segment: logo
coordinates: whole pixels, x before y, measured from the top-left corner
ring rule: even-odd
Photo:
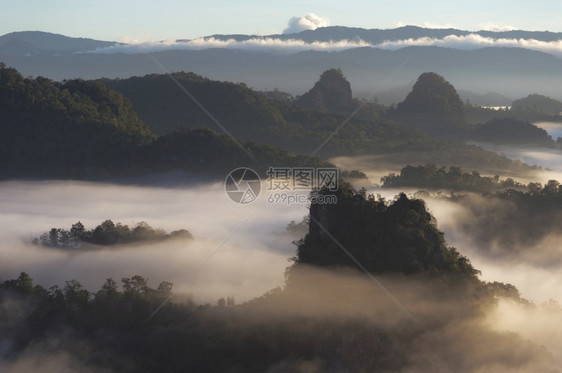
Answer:
[[[238,204],[247,204],[251,203],[257,199],[261,190],[261,180],[258,174],[253,170],[245,167],[241,167],[230,172],[225,179],[225,190],[228,197],[234,202]]]

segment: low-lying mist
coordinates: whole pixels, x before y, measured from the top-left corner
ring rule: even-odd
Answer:
[[[435,216],[439,229],[444,232],[448,245],[456,247],[462,254],[468,256],[476,268],[482,271],[482,279],[488,281],[500,281],[514,284],[521,292],[522,296],[539,304],[553,299],[562,303],[562,275],[559,270],[562,259],[562,232],[560,228],[559,214],[553,212],[533,217],[527,217],[508,201],[482,197],[475,194],[459,193],[466,196],[455,200],[447,198],[450,191],[444,191],[435,198],[423,197],[431,213]],[[335,164],[347,169],[359,169],[368,175],[371,186],[367,186],[367,193],[378,194],[391,201],[401,191],[413,196],[420,188],[387,189],[376,186],[380,181],[380,176],[394,172],[398,173],[404,165],[388,162],[384,157],[363,156],[359,157],[341,157],[330,160]],[[545,182],[551,179],[562,180],[562,174],[557,171],[562,163],[553,161],[551,165],[558,168],[554,170],[537,170],[524,177],[510,174],[508,170],[499,174],[504,178],[510,176],[521,182]],[[520,158],[530,149],[511,148],[513,158]],[[550,154],[561,161],[562,152],[539,149],[538,151]],[[491,170],[479,169],[483,175]],[[546,166],[541,160],[538,165]]]
[[[222,182],[170,188],[64,181],[12,181],[0,183],[0,223],[3,228],[0,234],[1,280],[16,278],[20,271],[27,271],[38,284],[48,287],[72,279],[78,280],[91,291],[97,291],[107,276],[118,280],[138,274],[147,278],[152,287],[161,281],[170,281],[179,286],[188,275],[228,238],[233,235],[192,279],[174,291],[193,295],[195,301],[215,303],[218,298],[234,296],[237,303],[256,298],[254,302],[232,309],[232,313],[219,309],[203,315],[202,328],[209,326],[209,338],[226,325],[241,334],[240,338],[258,339],[279,349],[319,347],[314,359],[285,357],[269,367],[271,372],[305,369],[312,372],[337,371],[341,364],[359,370],[383,359],[389,370],[408,372],[434,371],[485,372],[556,372],[562,361],[558,346],[562,343],[562,335],[553,325],[561,324],[562,312],[558,302],[562,301],[562,277],[556,267],[536,261],[486,256],[460,227],[467,214],[466,206],[448,199],[428,199],[427,203],[450,245],[454,245],[482,271],[481,280],[514,283],[523,297],[534,301],[536,306],[513,298],[495,300],[476,281],[457,287],[434,277],[422,275],[381,275],[376,278],[393,297],[395,302],[373,281],[356,269],[322,269],[301,265],[284,275],[295,249],[291,242],[301,236],[285,228],[290,221],[300,221],[308,212],[305,205],[288,206],[268,204],[263,195],[251,205],[240,206],[230,201],[224,192]],[[80,250],[48,248],[30,244],[30,240],[53,227],[67,228],[79,220],[89,229],[107,219],[132,226],[141,221],[166,230],[188,229],[195,238]],[[73,353],[45,354],[50,349],[39,347],[27,351],[12,363],[0,362],[0,367],[16,372],[43,364],[69,370],[85,367],[80,356]],[[392,200],[398,190],[370,189]],[[261,297],[266,291],[282,287]]]
[[[214,301],[221,297],[232,296],[241,301],[255,297],[282,283],[283,273],[295,251],[292,241],[301,238],[286,231],[287,224],[293,220],[299,222],[307,213],[305,205],[287,206],[268,204],[263,197],[249,205],[238,205],[229,200],[221,183],[203,184],[189,187],[163,188],[118,185],[99,183],[60,181],[14,181],[0,183],[0,224],[2,228],[0,235],[0,279],[15,278],[22,271],[28,272],[38,283],[45,286],[62,285],[66,280],[77,279],[90,290],[98,289],[106,278],[111,277],[118,281],[123,277],[130,277],[136,274],[149,278],[151,285],[168,280],[177,285],[241,225],[239,229],[195,276],[180,291],[192,294],[197,301]],[[52,228],[68,228],[79,220],[90,230],[106,219],[132,226],[144,220],[153,227],[168,230],[188,229],[193,235],[195,240],[154,242],[100,248],[96,250],[63,250],[31,245],[29,241]]]

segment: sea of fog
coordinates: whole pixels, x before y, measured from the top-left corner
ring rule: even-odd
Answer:
[[[201,184],[172,188],[120,185],[105,183],[66,181],[11,181],[0,183],[0,280],[15,278],[22,271],[28,272],[42,286],[63,285],[65,280],[76,279],[90,290],[98,290],[106,278],[111,277],[117,280],[137,274],[149,278],[149,285],[155,287],[161,281],[170,281],[178,285],[201,263],[220,247],[214,256],[178,291],[191,294],[198,301],[216,301],[219,297],[234,296],[239,301],[250,299],[284,283],[283,273],[296,249],[292,242],[299,238],[286,232],[286,225],[292,221],[300,222],[307,213],[306,205],[269,204],[264,196],[250,205],[238,205],[228,199],[222,183]],[[87,229],[92,229],[106,219],[132,226],[142,221],[167,231],[187,228],[194,236],[195,240],[140,244],[86,251],[51,249],[30,244],[30,240],[53,227],[69,229],[74,222],[81,221]]]
[[[297,250],[292,242],[301,237],[286,231],[286,225],[292,221],[300,222],[308,212],[307,204],[269,204],[265,190],[256,201],[248,205],[238,205],[229,200],[222,183],[214,183],[170,188],[69,181],[12,181],[0,183],[0,257],[0,279],[16,278],[20,271],[28,272],[42,286],[63,285],[65,280],[76,279],[90,290],[97,290],[106,278],[111,277],[117,280],[138,274],[148,278],[152,287],[165,280],[175,283],[177,291],[192,294],[196,301],[213,302],[220,297],[233,296],[240,301],[252,299],[275,287],[283,285],[283,274]],[[469,256],[476,268],[481,269],[483,280],[509,282],[517,286],[525,297],[538,303],[554,299],[562,302],[562,273],[555,268],[510,260],[491,260],[480,251],[458,227],[463,215],[462,205],[438,199],[428,199],[427,203],[449,245],[455,246],[463,254]],[[133,226],[143,220],[154,227],[167,230],[188,229],[196,238],[191,241],[176,241],[101,248],[87,251],[52,249],[30,244],[30,240],[53,227],[69,229],[74,222],[81,221],[89,230],[107,219]],[[401,191],[383,189],[373,186],[367,191],[391,199]],[[216,253],[189,281],[178,288],[190,273],[217,249]]]
[[[90,291],[98,290],[107,277],[118,280],[138,274],[148,278],[152,288],[163,280],[174,282],[176,292],[191,295],[197,303],[214,303],[221,297],[234,296],[237,303],[260,296],[270,289],[284,285],[284,270],[291,264],[287,259],[295,255],[295,246],[291,243],[302,236],[287,232],[286,225],[292,221],[300,222],[308,212],[307,204],[268,203],[269,192],[263,190],[258,199],[249,205],[236,205],[227,196],[222,182],[166,187],[145,186],[95,182],[59,181],[0,181],[0,280],[13,279],[22,271],[28,272],[36,282],[46,287],[54,285],[64,286],[64,280],[77,279]],[[559,347],[562,342],[562,330],[552,326],[562,323],[562,312],[558,305],[547,302],[552,299],[562,304],[562,274],[556,266],[542,265],[538,262],[490,259],[479,250],[459,227],[462,222],[463,206],[446,200],[429,198],[426,203],[448,243],[470,258],[475,267],[482,271],[482,280],[511,283],[518,287],[522,296],[535,302],[539,307],[530,307],[504,300],[486,314],[484,321],[489,329],[520,336],[539,344],[562,365],[562,357]],[[185,228],[193,233],[195,240],[139,244],[85,251],[52,249],[30,244],[30,240],[53,227],[68,228],[79,220],[90,230],[107,218],[131,226],[144,220],[154,227],[170,231]],[[405,297],[404,287],[393,278],[379,277],[385,287],[400,299]],[[371,185],[368,191],[391,199],[401,191],[382,189]],[[423,311],[424,302],[408,305],[415,314]],[[371,170],[363,168],[369,174],[381,174],[374,163]],[[372,292],[380,292],[373,283]],[[353,166],[353,158],[346,161]],[[364,167],[365,158],[359,158]],[[560,246],[562,242],[558,241],[552,244]],[[200,266],[199,270],[189,277]]]

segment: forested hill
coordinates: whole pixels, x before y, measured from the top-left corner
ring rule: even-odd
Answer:
[[[233,168],[246,165],[261,171],[270,166],[312,166],[321,164],[318,159],[292,154],[278,148],[250,143],[242,143],[251,157],[228,136],[206,129],[183,130],[156,137],[138,116],[128,100],[99,81],[72,80],[59,83],[40,77],[35,79],[25,78],[15,70],[0,63],[0,178],[27,177],[52,177],[95,178],[110,176],[120,176],[177,169],[212,175],[220,174],[221,178]]]
[[[446,247],[443,233],[438,230],[433,218],[426,208],[423,200],[410,199],[402,193],[391,205],[383,200],[357,192],[347,184],[343,184],[337,192],[324,191],[319,192],[324,196],[334,195],[338,199],[336,204],[312,204],[310,208],[310,219],[309,232],[299,244],[297,262],[310,265],[334,267],[345,265],[355,267],[354,262],[340,246],[346,247],[350,254],[360,262],[371,273],[396,272],[409,274],[421,272],[459,274],[471,277],[478,272],[473,268],[468,259],[462,256],[453,248]]]
[[[130,103],[120,95],[98,82],[75,80],[58,83],[40,77],[32,80],[23,77],[15,70],[0,64],[0,158],[2,162],[0,169],[2,173],[13,174],[38,171],[65,172],[87,165],[93,167],[122,167],[130,161],[135,148],[152,141],[153,137],[150,130],[137,116]]]
[[[250,89],[244,84],[214,81],[192,73],[179,72],[173,74],[173,78],[192,94],[219,122],[224,123],[235,136],[247,139],[257,136],[263,128],[275,126],[282,126],[285,122],[277,108],[268,100],[260,94]],[[131,101],[140,117],[147,123],[153,132],[158,135],[166,134],[180,128],[216,127],[208,115],[177,87],[175,83],[169,76],[161,74],[151,74],[143,77],[135,77],[127,79],[101,80],[109,87],[119,92]]]
[[[511,161],[494,153],[456,141],[446,140],[418,132],[424,127],[398,125],[394,117],[384,114],[386,108],[373,102],[362,102],[353,98],[350,85],[340,69],[329,69],[320,76],[319,80],[311,90],[294,100],[288,99],[274,101],[244,85],[210,80],[191,73],[173,73],[171,77],[179,83],[226,128],[239,139],[277,146],[287,150],[303,154],[310,154],[318,148],[318,155],[325,158],[342,155],[375,154],[390,154],[409,157],[405,164],[413,159],[423,162],[431,162],[475,168],[481,166],[499,168],[515,167]],[[141,77],[101,81],[129,99],[142,120],[157,134],[166,134],[177,128],[191,129],[203,126],[219,131],[218,127],[169,76],[152,74]],[[450,103],[455,105],[455,123],[462,126],[462,104],[456,95],[457,101]],[[442,77],[438,77],[448,88],[444,94],[455,91]],[[430,97],[436,99],[438,105],[442,97],[437,94]],[[359,108],[354,117],[346,117]],[[321,147],[327,138],[331,140]]]

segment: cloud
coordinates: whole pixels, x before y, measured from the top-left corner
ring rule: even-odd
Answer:
[[[440,24],[430,23],[426,22],[422,24],[418,24],[410,23],[400,21],[395,24],[395,27],[400,28],[398,27],[413,26],[432,29],[459,29],[453,25],[449,23],[444,24]]]
[[[375,46],[379,48],[395,50],[410,46],[435,46],[466,50],[471,50],[489,47],[508,47],[528,49],[553,54],[558,56],[562,56],[562,40],[552,41],[548,42],[532,39],[508,39],[504,38],[496,39],[475,34],[462,35],[464,36],[450,35],[440,39],[436,38],[425,37],[414,39],[414,38],[392,41],[386,41]]]
[[[278,235],[273,232],[283,232],[290,221],[300,221],[307,212],[306,205],[286,206],[268,204],[264,194],[250,206],[236,205],[228,199],[221,183],[175,188],[161,188],[115,185],[104,183],[70,182],[6,182],[0,183],[0,258],[0,279],[16,278],[20,271],[28,272],[37,283],[47,287],[64,284],[64,280],[77,279],[90,291],[97,291],[107,276],[117,280],[137,274],[150,279],[150,286],[156,287],[160,281],[170,281],[177,285],[230,235],[249,215],[253,216],[212,258],[179,292],[191,293],[197,302],[215,302],[219,297],[235,296],[237,302],[253,298],[283,283],[283,272],[290,263],[286,260],[295,255],[295,246],[290,243],[299,238],[288,235]],[[184,228],[193,233],[195,240],[136,245],[75,252],[40,247],[24,243],[53,227],[67,228],[79,220],[90,230],[106,219],[132,226],[141,221],[145,221],[154,227],[170,231]]]
[[[385,41],[377,45],[360,39],[331,41],[321,41],[307,42],[298,38],[290,39],[281,39],[273,37],[253,37],[246,40],[224,39],[209,37],[187,40],[169,40],[153,42],[149,41],[115,45],[111,47],[98,49],[93,53],[149,53],[170,50],[202,50],[215,48],[236,49],[256,51],[262,51],[279,54],[290,54],[308,50],[325,51],[341,51],[355,48],[366,47],[396,50],[411,46],[436,46],[464,50],[474,50],[489,47],[505,47],[520,48],[548,53],[562,58],[562,40],[552,41],[542,41],[534,39],[515,39],[486,37],[473,33],[466,35],[449,35],[442,38],[433,38],[427,37]]]
[[[517,28],[513,26],[505,25],[499,25],[492,23],[485,23],[480,25],[481,30],[500,32],[516,30]]]
[[[186,41],[173,41],[145,42],[133,44],[122,45],[118,45],[106,48],[98,49],[96,53],[146,53],[157,52],[167,50],[201,50],[215,48],[250,50],[256,50],[280,53],[293,53],[310,50],[327,51],[338,51],[361,47],[372,47],[373,45],[362,40],[348,40],[321,42],[306,42],[302,40],[294,39],[282,40],[282,39],[267,37],[257,37],[242,41],[238,41],[233,39],[223,40],[212,37],[195,39]]]
[[[287,34],[296,33],[307,30],[314,30],[320,27],[325,27],[330,26],[330,18],[318,16],[313,13],[308,13],[307,15],[299,17],[293,17],[289,20],[288,27],[284,29],[283,34]]]

